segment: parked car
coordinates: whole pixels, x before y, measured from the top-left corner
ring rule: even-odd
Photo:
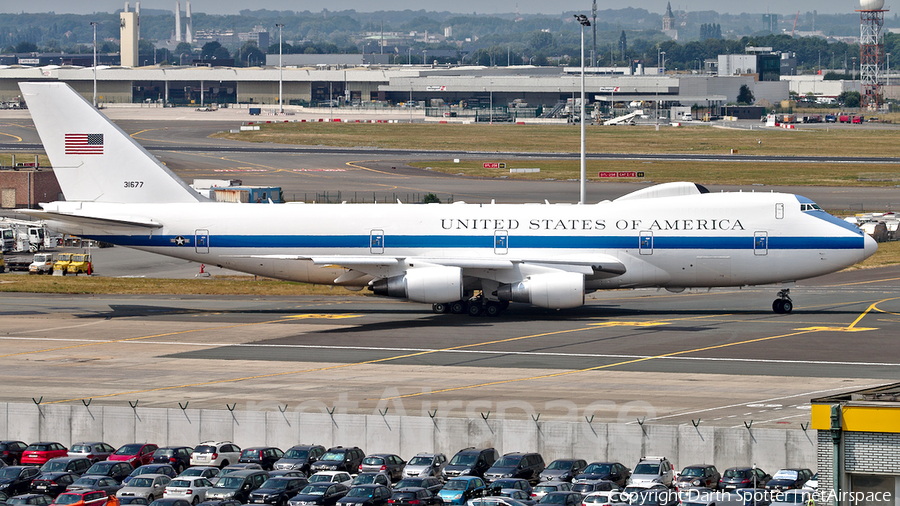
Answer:
[[[325,470],[334,471],[338,470],[353,473],[357,472],[360,464],[365,457],[364,452],[357,447],[347,447],[338,446],[329,449],[326,453],[322,455],[321,459],[315,462],[311,466],[311,471],[316,472]]]
[[[768,490],[761,488],[739,488],[734,490],[731,492],[738,495],[743,498],[743,504],[740,506],[769,506],[772,501],[771,495]]]
[[[407,462],[403,470],[403,477],[418,477],[429,476],[440,477],[443,469],[446,465],[448,461],[447,457],[442,453],[421,453],[416,455]]]
[[[774,493],[772,494],[770,506],[804,506],[808,505],[814,496],[815,491],[807,489],[793,489]],[[10,504],[8,500],[6,504]]]
[[[445,504],[458,505],[465,504],[468,500],[484,496],[486,489],[486,485],[483,479],[477,476],[458,476],[448,480],[445,485],[439,493],[440,497]]]
[[[390,489],[383,485],[361,485],[352,487],[345,496],[337,501],[337,505],[346,506],[385,506],[392,495]]]
[[[234,463],[239,463],[241,448],[228,441],[206,441],[195,447],[191,454],[190,463],[191,466],[216,466],[222,468]]]
[[[239,463],[255,463],[260,465],[263,469],[268,470],[274,469],[274,464],[283,457],[284,452],[278,448],[274,447],[254,447],[245,449],[241,453]]]
[[[91,463],[87,458],[79,457],[56,457],[45,462],[41,467],[41,473],[64,472],[68,472],[73,473],[79,476],[85,473],[91,467]]]
[[[30,489],[31,481],[40,474],[39,468],[34,466],[9,466],[0,469],[0,492],[6,493],[10,497],[21,494],[27,493]]]
[[[187,478],[200,477],[205,478],[214,484],[215,480],[217,480],[220,473],[220,468],[209,466],[197,466],[195,467],[190,467],[178,475],[177,478]]]
[[[198,504],[197,506],[241,506],[241,503],[239,501],[231,500],[208,500]]]
[[[557,482],[543,482],[535,486],[532,491],[532,498],[537,501],[539,501],[547,494],[555,492],[566,492],[572,490],[573,484],[568,482],[559,481]]]
[[[183,499],[177,498],[160,498],[150,503],[151,505],[156,506],[191,506],[190,503]]]
[[[745,506],[744,499],[742,495],[730,492],[717,491],[714,489],[703,487],[689,487],[678,490],[678,498],[681,506]]]
[[[582,498],[581,494],[571,491],[558,491],[556,492],[552,492],[545,495],[536,503],[539,504],[546,504],[562,506],[580,506]]]
[[[724,473],[719,483],[719,488],[726,491],[738,488],[757,488],[764,487],[772,477],[759,468],[753,467],[735,467],[727,469]]]
[[[519,489],[509,489],[505,488],[500,490],[498,494],[493,497],[499,497],[512,499],[527,506],[533,506],[536,502],[529,493]]]
[[[22,455],[27,446],[28,445],[21,441],[5,440],[7,441],[0,441],[0,458],[5,464],[14,466],[20,464]]]
[[[808,488],[813,490],[817,490],[818,486],[818,473],[815,473],[806,483],[803,488]]]
[[[628,481],[629,484],[661,484],[667,487],[671,487],[674,480],[674,468],[670,461],[665,457],[660,457],[644,456],[635,467]]]
[[[345,496],[349,491],[349,487],[341,483],[321,482],[316,483],[311,483],[305,487],[295,496],[289,500],[289,506],[335,506],[338,500]]]
[[[354,478],[349,486],[353,487],[358,485],[371,484],[383,485],[390,488],[392,483],[391,480],[387,474],[379,472],[375,473],[371,472],[361,473]]]
[[[545,464],[541,455],[537,453],[528,453],[516,452],[506,454],[495,462],[485,473],[484,476],[487,481],[492,481],[502,478],[520,478],[525,479],[534,484],[540,482],[540,475],[544,470]]]
[[[425,488],[417,487],[419,488],[413,488],[395,489],[388,501],[389,504],[395,506],[444,506],[441,498]]]
[[[443,483],[436,477],[409,477],[401,480],[394,485],[394,490],[398,490],[406,488],[424,488],[435,494],[439,492],[443,486]]]
[[[82,476],[109,476],[121,483],[135,469],[128,462],[102,461],[92,465]]]
[[[253,504],[264,504],[278,506],[286,506],[288,501],[302,490],[308,484],[308,480],[304,477],[279,477],[275,478],[270,478],[263,483],[261,487],[252,492],[249,497],[248,503]]]
[[[502,478],[489,483],[486,494],[492,496],[499,496],[501,491],[505,489],[516,489],[521,490],[527,493],[530,501],[533,488],[531,484],[528,480],[520,478]]]
[[[582,473],[587,466],[587,462],[582,459],[557,459],[552,462],[541,472],[539,477],[541,481],[567,481],[571,482],[578,475]]]
[[[67,457],[68,448],[57,442],[36,442],[27,446],[24,451],[20,461],[23,464],[31,464],[42,465],[52,458],[59,457]]]
[[[82,442],[73,444],[66,454],[70,457],[82,457],[88,459],[92,464],[101,461],[106,460],[111,454],[115,452],[115,448],[103,442]]]
[[[80,476],[69,472],[51,472],[41,474],[31,482],[30,489],[32,493],[47,495],[54,498],[66,490],[68,486],[74,483]]]
[[[43,494],[30,493],[9,497],[4,503],[9,506],[45,506],[51,504],[53,500],[51,497]]]
[[[621,489],[617,484],[608,480],[591,480],[589,481],[584,481],[572,484],[572,490],[580,493],[584,495],[599,491],[620,491]]]
[[[230,474],[238,471],[251,470],[263,470],[261,465],[254,463],[238,463],[236,464],[231,464],[221,469],[218,475],[219,479]]]
[[[771,491],[782,491],[792,489],[798,489],[803,488],[807,481],[812,478],[813,474],[811,470],[803,468],[795,468],[791,469],[782,469],[776,472],[769,481],[765,484],[765,488]]]
[[[500,497],[481,497],[483,498],[478,498],[467,501],[466,506],[529,506],[512,498]]]
[[[152,453],[152,463],[157,464],[167,464],[173,467],[178,474],[190,466],[192,448],[184,446],[171,446],[159,448]]]
[[[128,497],[122,497],[116,498],[119,502],[120,505],[145,506],[150,504],[147,498],[135,496],[130,496]]]
[[[111,477],[105,476],[82,476],[67,487],[67,491],[98,490],[105,492],[107,495],[114,496],[119,489],[123,486],[117,481]]]
[[[378,472],[387,474],[392,481],[399,481],[402,477],[403,471],[406,461],[394,454],[370,454],[364,458],[357,468],[360,473],[369,472]]]
[[[616,490],[612,490],[610,491],[598,491],[587,494],[582,500],[582,506],[627,506],[629,498],[623,492]]]
[[[714,465],[705,464],[689,465],[681,470],[675,482],[675,487],[681,489],[681,488],[698,487],[709,488],[714,490],[718,488],[719,482],[721,475]]]
[[[626,486],[631,475],[630,470],[625,466],[618,462],[595,462],[588,465],[581,474],[576,475],[573,481],[577,482],[593,480],[608,480],[613,482],[622,487]]]
[[[459,476],[474,476],[483,477],[484,473],[490,468],[499,457],[499,453],[493,448],[484,448],[478,449],[471,447],[458,451],[446,466],[442,472],[443,479],[446,480]]]
[[[164,493],[165,488],[171,480],[169,476],[158,474],[145,474],[131,478],[127,484],[116,493],[116,497],[124,497],[133,496],[144,497],[151,501],[162,498]]]
[[[105,506],[107,502],[108,496],[104,491],[98,490],[86,490],[70,491],[63,493],[56,497],[52,504],[60,506]]]
[[[171,479],[176,477],[178,473],[168,464],[147,464],[134,469],[128,476],[123,479],[123,484],[128,484],[134,478],[138,476],[150,474],[161,474],[167,476]]]
[[[306,479],[307,477],[304,473],[298,470],[273,470],[268,472],[269,478],[283,477],[288,478],[302,478]]]
[[[219,479],[211,490],[207,492],[207,497],[211,499],[232,499],[240,501],[242,503],[247,503],[250,493],[259,488],[268,478],[268,474],[262,470],[241,470],[229,474]]]
[[[200,477],[181,477],[171,480],[164,489],[163,498],[174,498],[183,499],[189,502],[190,504],[195,505],[206,500],[207,492],[214,486],[206,478]]]
[[[309,483],[340,483],[349,487],[352,482],[352,478],[349,473],[342,471],[320,471],[309,477]]]
[[[131,464],[134,469],[142,465],[150,464],[152,460],[152,455],[159,446],[152,444],[133,443],[124,445],[117,449],[113,454],[108,457],[108,461],[122,461]]]
[[[322,445],[295,445],[287,450],[281,459],[276,462],[274,468],[277,469],[294,469],[299,470],[308,475],[310,474],[310,467],[315,461],[319,460],[326,450]]]

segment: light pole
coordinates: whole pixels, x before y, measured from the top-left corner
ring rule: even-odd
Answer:
[[[584,28],[591,26],[590,21],[586,15],[581,14],[573,15],[581,26],[581,94],[580,117],[581,142],[580,147],[580,197],[579,204],[585,204],[586,198],[586,159],[585,136],[585,75],[584,52]]]
[[[411,64],[411,48],[408,48],[408,64],[412,65]]]
[[[491,80],[490,85],[490,105],[489,122],[492,126],[493,120],[493,83]]]
[[[666,65],[665,64],[665,60],[666,52],[664,51],[661,52],[662,62],[662,73],[665,74],[665,69]]]
[[[98,23],[93,21],[89,23],[93,29],[93,106],[97,108],[97,41],[97,27]]]
[[[279,100],[279,111],[282,115],[284,113],[283,104],[283,97],[282,93],[283,87],[283,77],[282,54],[282,29],[284,25],[283,23],[277,23],[276,25],[279,29]]]
[[[890,87],[890,58],[891,54],[892,53],[888,52],[886,53],[887,59],[886,80],[886,85]]]

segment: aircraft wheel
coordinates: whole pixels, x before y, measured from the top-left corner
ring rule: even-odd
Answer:
[[[778,314],[782,314],[782,307],[781,305],[783,301],[780,299],[775,299],[772,304],[772,311]]]
[[[782,300],[781,303],[781,312],[784,314],[789,314],[791,313],[793,308],[792,306],[792,302],[789,300]]]
[[[495,317],[499,316],[502,311],[502,307],[501,304],[494,302],[488,302],[486,307],[484,310],[488,317]]]
[[[467,303],[461,300],[450,303],[449,309],[452,314],[462,314],[466,312],[467,307]]]
[[[445,303],[434,303],[432,309],[435,314],[442,314],[447,313],[450,309],[449,304]]]
[[[476,302],[473,302],[468,305],[467,313],[471,316],[478,316],[482,314],[483,310],[482,305]]]

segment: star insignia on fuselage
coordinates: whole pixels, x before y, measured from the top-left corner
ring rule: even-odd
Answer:
[[[177,236],[176,238],[172,239],[172,242],[176,244],[178,246],[183,246],[189,241],[182,236]]]

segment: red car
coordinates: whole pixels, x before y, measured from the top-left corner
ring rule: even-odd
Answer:
[[[52,458],[59,457],[63,457],[67,456],[68,451],[66,447],[57,442],[37,442],[31,444],[24,449],[20,463],[25,464],[31,464],[42,465]]]
[[[124,461],[129,463],[135,468],[147,464],[152,463],[153,454],[159,447],[154,444],[133,443],[124,445],[109,456],[107,460],[114,461]]]

